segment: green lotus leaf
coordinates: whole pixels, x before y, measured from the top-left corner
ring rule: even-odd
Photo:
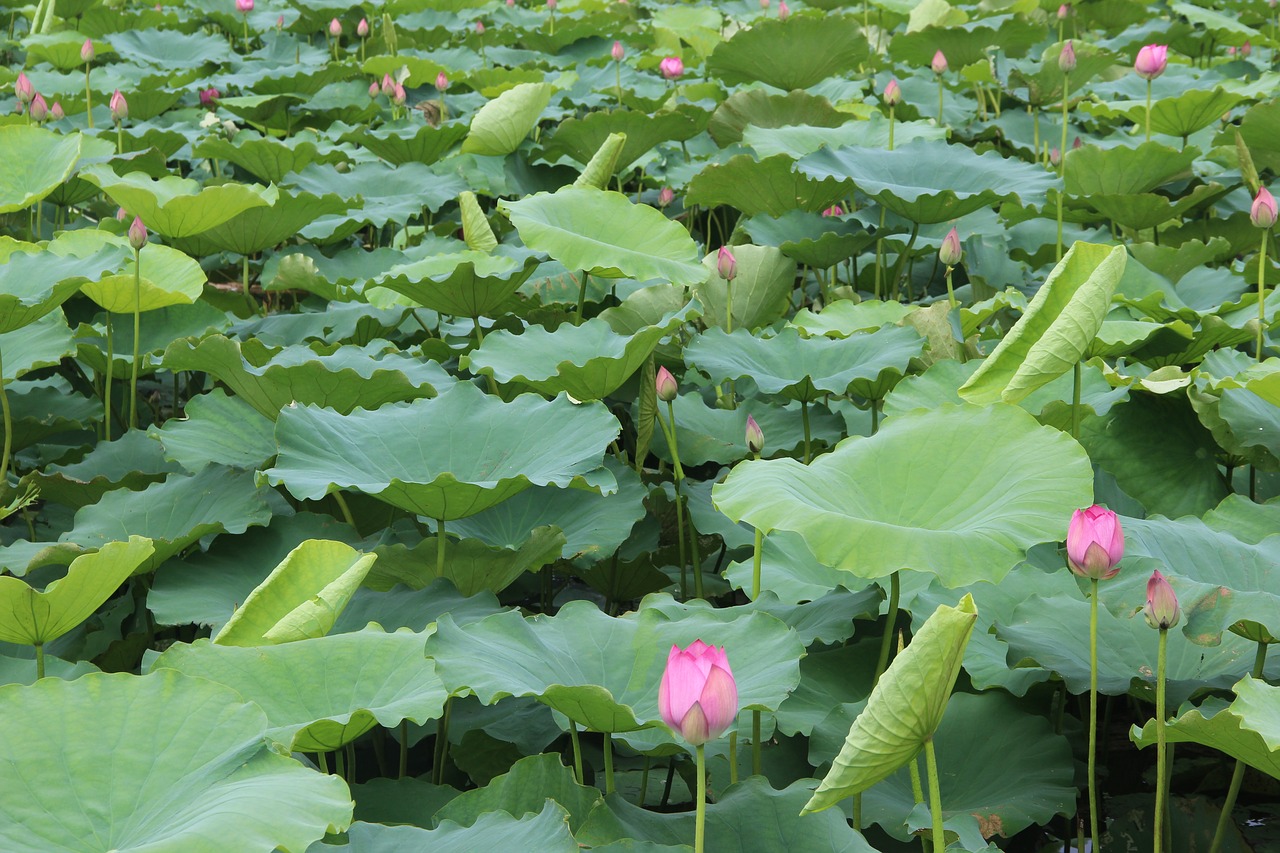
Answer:
[[[908,27],[908,32],[895,34],[890,44],[890,53],[894,60],[910,67],[928,67],[936,50],[942,50],[952,69],[959,69],[977,62],[987,60],[987,51],[991,45],[1000,45],[1001,52],[1011,57],[1024,56],[1028,49],[1043,39],[1043,27],[1018,16],[1003,17],[999,26],[992,26],[994,20],[980,20],[961,26],[948,26],[945,21],[938,21],[937,25]]]
[[[718,608],[708,612],[706,605],[683,603],[662,592],[645,596],[643,606],[674,619],[680,619],[691,613],[699,613],[727,623],[746,614],[758,612],[770,615],[792,628],[803,646],[807,648],[819,643],[825,646],[842,643],[854,634],[854,619],[873,619],[879,614],[883,593],[877,584],[855,592],[844,588],[837,588],[812,601],[798,604],[782,602],[772,591],[764,591],[758,599],[743,605]]]
[[[475,373],[489,375],[502,384],[518,383],[552,396],[564,391],[577,400],[599,400],[614,392],[647,361],[659,341],[697,314],[694,303],[688,303],[678,311],[663,315],[659,322],[630,335],[617,335],[605,319],[594,318],[578,326],[562,325],[552,332],[540,326],[530,326],[520,336],[501,330],[487,336],[479,348],[467,356],[463,366]]]
[[[423,636],[406,631],[390,633],[374,629],[253,648],[228,647],[201,638],[191,645],[176,643],[154,661],[151,672],[172,670],[227,686],[265,711],[268,723],[266,735],[294,751],[333,751],[350,742],[379,724],[391,729],[407,718],[420,725],[441,715],[446,695],[432,662],[423,656]]]
[[[1191,88],[1172,96],[1165,96],[1152,101],[1150,127],[1155,133],[1184,138],[1217,122],[1238,104],[1246,99],[1245,95],[1220,88],[1207,89]],[[1146,100],[1116,100],[1105,102],[1082,102],[1081,107],[1086,113],[1103,118],[1122,117],[1139,126],[1145,126],[1147,115]]]
[[[64,377],[55,375],[48,378],[12,381],[13,371],[6,370],[5,390],[11,410],[12,448],[14,453],[56,434],[90,428],[103,416],[100,401],[77,392]],[[70,332],[61,316],[52,315],[61,325],[67,355],[74,352]],[[6,337],[22,335],[21,331],[0,337],[0,350],[4,349]],[[51,335],[56,337],[58,333],[52,330]],[[49,500],[58,500],[52,494]]]
[[[542,260],[541,255],[500,248],[494,253],[472,249],[458,252],[435,254],[419,260],[395,265],[370,280],[369,286],[383,287],[401,294],[430,309],[455,316],[476,317],[491,315],[530,278]]]
[[[222,685],[172,672],[143,676],[91,673],[69,682],[49,677],[32,686],[0,686],[0,708],[8,722],[0,736],[0,751],[18,767],[42,769],[38,776],[15,772],[0,776],[0,844],[11,850],[30,849],[34,838],[45,851],[84,850],[87,838],[100,850],[181,850],[191,853],[224,853],[231,838],[238,849],[302,851],[329,832],[345,830],[353,816],[348,786],[338,777],[319,774],[271,748],[264,736],[269,724],[262,710]]]
[[[458,203],[465,243],[468,249],[483,252],[493,252],[499,245],[486,216],[474,193],[469,190],[459,194]]]
[[[1249,107],[1239,124],[1238,132],[1258,169],[1269,169],[1274,172],[1280,169],[1280,101],[1267,100]],[[1216,144],[1234,144],[1235,128],[1228,128],[1214,140]]]
[[[176,242],[195,255],[208,255],[220,250],[248,256],[279,245],[319,218],[344,214],[355,205],[332,192],[320,197],[304,191],[279,191],[269,206],[246,209],[224,223]]]
[[[496,776],[483,787],[465,792],[452,800],[432,817],[438,825],[447,821],[466,826],[474,825],[485,813],[504,812],[517,818],[538,813],[550,799],[567,811],[570,832],[579,829],[593,808],[600,804],[602,797],[600,789],[577,784],[572,769],[563,764],[559,755],[545,753],[523,758],[513,764],[507,773]]]
[[[1047,191],[1057,184],[1057,178],[1037,166],[1003,158],[994,152],[978,154],[969,149],[939,141],[917,140],[888,151],[880,149],[852,147],[835,150],[822,150],[799,160],[797,171],[816,180],[832,179],[842,182],[849,182],[890,211],[919,224],[942,223],[1009,200],[1026,207],[1039,207]]]
[[[748,126],[759,128],[773,128],[799,126],[818,128],[835,128],[850,120],[851,116],[835,109],[827,99],[801,90],[792,91],[786,94],[772,94],[763,89],[748,89],[733,93],[715,109],[706,129],[721,148],[742,141],[744,132]]]
[[[470,384],[460,383],[433,399],[384,406],[375,411],[358,410],[347,416],[311,406],[285,408],[277,421],[276,436],[280,451],[276,466],[264,472],[270,484],[282,484],[297,498],[316,499],[338,489],[353,488],[419,515],[448,520],[466,517],[494,505],[532,485],[552,485],[612,491],[613,477],[599,467],[604,451],[617,434],[618,422],[601,403],[575,406],[562,396],[550,402],[523,394],[510,404],[486,395]]]
[[[761,562],[761,588],[785,603],[799,603],[818,599],[835,589],[844,588],[853,591],[862,585],[860,581],[848,573],[822,564],[811,553],[800,535],[786,531],[774,531],[764,538]],[[729,565],[724,576],[734,588],[741,589],[749,596],[753,581],[754,564],[752,558]],[[823,711],[824,716],[829,711],[829,707]]]
[[[744,129],[741,142],[762,158],[782,154],[798,160],[823,148],[837,149],[852,146],[872,148],[888,148],[890,121],[879,113],[874,112],[865,120],[851,121],[836,127],[791,126],[776,128],[762,128],[751,126]],[[929,122],[920,121],[906,122],[895,120],[895,144],[901,145],[916,139],[946,141],[946,131]]]
[[[965,649],[977,615],[972,596],[965,595],[956,607],[940,606],[886,670],[851,727],[842,750],[801,814],[821,811],[882,781],[914,758],[939,727],[960,669]]]
[[[47,62],[59,70],[65,72],[83,70],[85,63],[79,54],[86,37],[82,34],[72,30],[40,34],[30,34],[22,39],[22,45],[27,54],[29,62]],[[96,55],[101,56],[115,53],[109,45],[96,40],[93,44]]]
[[[468,134],[468,124],[447,122],[437,127],[427,124],[415,123],[405,125],[388,124],[377,128],[363,127],[354,128],[340,136],[338,141],[360,145],[395,166],[410,162],[415,162],[430,165],[440,160]]]
[[[699,264],[697,247],[683,226],[650,207],[634,204],[621,193],[567,186],[554,193],[541,193],[515,201],[499,203],[499,209],[506,213],[528,247],[547,254],[571,270],[584,270],[591,274],[609,278],[630,277],[638,280],[663,279],[677,286],[695,286],[705,278],[705,269]]]
[[[51,583],[41,592],[15,577],[0,577],[0,641],[31,645],[42,645],[58,638],[84,621],[123,584],[154,551],[150,541],[140,536],[131,536],[127,541],[107,543],[98,551],[81,555],[72,561],[65,576]]]
[[[753,398],[741,401],[736,409],[724,409],[708,403],[699,393],[681,394],[673,401],[677,447],[683,464],[692,466],[708,463],[731,464],[750,456],[745,441],[746,417],[753,416],[766,436],[765,458],[779,453],[789,453],[803,447],[804,435],[800,405],[794,402],[784,406]],[[845,436],[847,429],[844,419],[819,404],[811,406],[808,415],[812,438],[835,443]],[[669,463],[674,461],[662,430],[658,430],[653,439],[652,453]]]
[[[611,133],[587,162],[578,178],[574,181],[573,186],[601,189],[606,189],[610,180],[617,173],[619,166],[618,159],[626,143],[626,133]]]
[[[543,156],[551,161],[565,156],[585,165],[611,134],[625,133],[625,141],[616,161],[618,168],[627,168],[661,142],[676,140],[686,140],[696,135],[700,129],[697,120],[683,112],[660,112],[651,114],[627,110],[594,111],[581,118],[571,117],[560,123],[552,137],[546,142]]]
[[[785,91],[808,88],[836,75],[852,71],[867,60],[870,48],[859,23],[853,15],[798,16],[788,20],[765,19],[739,31],[716,47],[707,61],[707,72],[727,84],[761,82]]]
[[[1228,496],[1216,507],[1203,515],[1202,519],[1207,525],[1215,530],[1229,533],[1241,541],[1251,544],[1256,544],[1280,529],[1280,504],[1274,501],[1263,504],[1257,503],[1242,495],[1234,494]]]
[[[1148,193],[1128,195],[1113,195],[1095,194],[1087,197],[1087,205],[1102,215],[1120,225],[1138,230],[1153,228],[1172,219],[1183,217],[1193,209],[1213,203],[1229,192],[1228,188],[1216,183],[1196,185],[1189,193],[1172,200],[1158,193]]]
[[[932,410],[890,418],[872,438],[851,437],[807,467],[792,459],[743,462],[712,490],[714,505],[735,522],[744,521],[764,531],[787,530],[799,533],[816,558],[824,564],[867,578],[885,577],[903,568],[935,573],[949,588],[986,579],[997,583],[1022,557],[1025,549],[1036,543],[1061,540],[1072,509],[1092,503],[1092,471],[1082,448],[1058,430],[1037,424],[1031,416],[1011,406],[977,407],[945,405]],[[949,438],[945,445],[929,439],[943,430]]]
[[[218,633],[211,638],[214,643],[230,646],[264,646],[320,637],[327,633],[377,558],[370,554],[364,554],[340,542],[325,540],[307,540],[289,553],[258,587],[253,590]]]
[[[89,252],[116,252],[122,259],[116,275],[105,276],[82,287],[83,293],[106,310],[117,313],[132,313],[136,307],[143,312],[175,305],[192,304],[201,296],[207,277],[196,260],[179,250],[156,243],[147,243],[140,252],[140,281],[134,281],[138,271],[127,239],[101,231],[79,230],[64,234],[48,248],[72,261]]]
[[[365,222],[380,227],[390,222],[403,223],[422,215],[423,207],[433,212],[454,201],[468,186],[460,175],[448,173],[440,175],[422,163],[410,162],[394,167],[382,162],[372,161],[354,165],[341,173],[332,165],[311,164],[300,172],[289,175],[286,180],[290,186],[321,196],[334,193],[348,200],[361,200],[361,207],[347,214],[321,217],[303,230],[303,236],[315,239],[334,239],[352,234]]]
[[[438,366],[391,349],[384,341],[375,341],[363,347],[350,346],[298,345],[276,350],[253,337],[242,343],[222,335],[211,335],[198,340],[191,338],[174,341],[165,352],[163,362],[169,370],[202,370],[222,382],[240,398],[270,420],[277,420],[282,409],[295,403],[325,405],[344,414],[359,408],[373,409],[386,403],[432,396],[436,390],[431,383],[439,373]]]
[[[798,661],[804,649],[790,627],[763,612],[719,618],[710,607],[689,607],[676,616],[644,605],[628,619],[610,618],[589,602],[568,602],[554,617],[538,616],[526,620],[516,611],[504,612],[461,628],[448,616],[441,617],[426,649],[451,693],[470,691],[488,706],[504,696],[531,696],[593,731],[623,733],[661,724],[657,706],[657,689],[671,644],[686,645],[699,637],[726,648],[737,684],[740,707],[772,710],[799,681]]]
[[[115,440],[100,442],[79,460],[70,464],[54,464],[28,475],[28,479],[39,487],[41,499],[52,501],[77,509],[98,502],[107,492],[120,488],[139,490],[181,469],[164,458],[163,449],[144,432],[131,430]],[[13,394],[13,389],[8,387],[7,392]]]
[[[961,397],[974,403],[1017,402],[1070,369],[1081,360],[1110,309],[1111,299],[1125,267],[1127,256],[1124,248],[1077,242],[1072,246],[1037,292],[1023,315],[960,390]]]
[[[1168,743],[1196,743],[1219,751],[1275,778],[1280,778],[1280,726],[1276,725],[1275,713],[1276,689],[1257,679],[1245,678],[1235,686],[1240,698],[1229,704],[1222,699],[1211,698],[1199,707],[1189,709],[1166,725],[1166,735]],[[1156,724],[1154,719],[1143,726],[1131,726],[1130,738],[1140,749],[1157,744]],[[1258,715],[1249,714],[1246,704],[1255,698],[1271,703],[1257,708]]]
[[[712,207],[722,205],[732,206],[748,217],[763,214],[778,217],[795,210],[818,212],[845,198],[849,191],[836,180],[814,178],[796,170],[794,160],[785,154],[759,159],[749,154],[738,154],[722,164],[710,164],[700,171],[689,184],[686,203]]]
[[[117,246],[90,246],[65,234],[45,246],[14,242],[5,246],[9,251],[0,268],[0,334],[12,332],[47,315],[88,284],[110,278],[104,274],[117,270],[125,263],[128,253]]]
[[[542,113],[549,103],[554,88],[548,83],[521,83],[499,95],[478,110],[472,119],[469,132],[462,144],[461,152],[481,155],[504,156],[516,150],[536,125]]]
[[[777,321],[791,306],[791,295],[796,282],[796,263],[775,247],[744,244],[732,247],[736,262],[736,276],[732,282],[733,327],[754,330]],[[726,282],[718,273],[717,253],[711,253],[702,260],[708,271],[708,279],[694,289],[703,307],[704,325],[722,327],[726,319],[726,301],[729,294]]]
[[[79,176],[100,188],[113,202],[126,210],[131,216],[140,217],[147,228],[166,237],[184,237],[202,232],[228,221],[243,211],[272,204],[277,194],[275,188],[233,183],[202,187],[195,180],[170,176],[156,180],[142,172],[132,172],[122,177],[103,164],[94,164],[80,170]]]
[[[741,329],[729,334],[713,329],[701,335],[685,348],[686,361],[716,382],[750,376],[762,393],[778,394],[804,402],[812,402],[828,394],[843,395],[853,393],[872,399],[882,399],[905,372],[909,360],[923,352],[924,341],[912,328],[888,327],[869,334],[859,334],[840,339],[820,337],[803,338],[795,328],[784,328],[772,337],[756,337]]]
[[[358,590],[331,630],[330,635],[360,631],[373,622],[389,631],[404,628],[417,632],[434,630],[434,624],[443,613],[450,613],[458,624],[469,624],[491,615],[501,609],[495,596],[487,591],[464,597],[448,579],[438,578],[419,590],[409,590],[401,586],[395,586],[385,592],[370,589],[368,576],[364,587]]]
[[[76,350],[71,330],[67,325],[65,316],[60,309],[55,309],[36,320],[12,331],[0,333],[0,351],[3,355],[3,381],[7,383],[35,369],[58,365],[63,357],[73,355]]]
[[[309,848],[309,853],[431,853],[473,853],[477,850],[535,849],[543,853],[577,853],[579,845],[570,833],[566,811],[554,801],[544,800],[542,810],[535,815],[516,818],[503,811],[493,811],[479,816],[471,826],[465,827],[451,821],[442,821],[437,828],[430,830],[408,825],[392,826],[357,821],[348,829],[346,842],[338,845],[318,844]]]
[[[6,153],[0,164],[0,213],[9,213],[23,209],[47,196],[70,177],[81,155],[82,137],[79,133],[64,136],[36,127],[24,125],[8,125],[0,129],[0,149]]]
[[[1191,177],[1193,163],[1199,155],[1199,150],[1193,147],[1178,150],[1156,142],[1147,142],[1132,148],[1121,146],[1106,148],[1092,145],[1070,150],[1066,156],[1066,193],[1071,196],[1115,195],[1119,196],[1148,193],[1169,183]]]
[[[208,135],[194,144],[192,150],[197,156],[229,162],[245,170],[264,183],[276,183],[290,173],[300,171],[312,162],[327,163],[344,161],[345,155],[337,151],[323,151],[317,142],[303,134],[285,139],[267,138],[248,130],[240,130],[233,142],[220,135]]]
[[[272,421],[255,410],[241,398],[229,396],[219,387],[209,392],[195,396],[184,407],[186,418],[169,420],[161,427],[151,427],[145,435],[156,440],[147,442],[161,449],[164,458],[173,460],[193,473],[213,464],[248,470],[257,470],[277,452]]]
[[[525,540],[516,548],[493,547],[475,539],[447,543],[447,557],[442,567],[438,567],[438,538],[425,538],[411,549],[399,544],[378,547],[375,551],[379,559],[377,568],[364,584],[373,589],[388,590],[398,583],[413,589],[421,589],[439,578],[445,578],[463,595],[468,597],[487,591],[494,594],[502,592],[525,573],[539,570],[560,558],[566,541],[563,533],[555,526],[543,526],[529,531]]]
[[[846,337],[861,332],[872,332],[886,325],[897,325],[915,308],[901,303],[869,300],[857,303],[845,299],[826,305],[817,315],[807,308],[797,312],[790,322],[808,335],[823,335],[831,337]]]
[[[1057,63],[1063,48],[1061,43],[1052,44],[1044,50],[1037,65],[1030,68],[1011,68],[1009,75],[1010,86],[1019,88],[1026,87],[1028,91],[1027,103],[1040,107],[1062,102],[1064,82],[1068,82],[1071,96],[1080,91],[1083,86],[1099,75],[1107,72],[1118,63],[1116,54],[1109,51],[1076,39],[1072,43],[1077,62],[1068,80]],[[1087,110],[1090,105],[1087,101],[1081,105]],[[951,54],[944,52],[951,63]],[[946,32],[937,34],[946,37]]]
[[[824,737],[820,725],[830,717],[851,710],[855,717],[871,691],[878,649],[872,650],[871,643],[875,641],[865,640],[848,645],[812,650],[801,662],[801,683],[777,711],[776,718],[778,731],[788,735],[798,734],[811,739],[808,758],[812,766],[821,766],[830,762],[839,751],[849,727],[850,717],[830,739]]]
[[[162,69],[185,68],[195,68],[210,63],[227,64],[235,56],[226,39],[203,32],[189,34],[171,29],[152,29],[147,31],[129,30],[109,34],[106,39],[118,55]]]

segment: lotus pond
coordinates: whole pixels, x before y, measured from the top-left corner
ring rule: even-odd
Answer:
[[[117,852],[778,851],[1262,851],[1280,846],[1280,656],[1266,654],[1280,632],[1280,381],[1277,206],[1266,186],[1280,170],[1280,21],[1273,2],[746,0],[701,4],[638,0],[195,0],[10,2],[0,102],[0,848],[8,853]]]

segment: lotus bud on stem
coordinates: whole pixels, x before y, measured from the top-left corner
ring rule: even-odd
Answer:
[[[1265,323],[1265,274],[1267,262],[1268,237],[1277,219],[1277,201],[1265,187],[1260,188],[1251,206],[1250,215],[1252,223],[1261,230],[1261,242],[1258,259],[1258,278],[1257,289],[1258,311],[1258,325],[1255,342],[1255,358],[1260,363],[1263,359]]]
[[[1065,154],[1067,147],[1070,73],[1076,68],[1077,60],[1072,41],[1067,41],[1059,55],[1059,66],[1063,73],[1062,120],[1060,159],[1057,165],[1060,179],[1065,181]],[[1057,219],[1056,260],[1061,260],[1063,252],[1063,196],[1065,185],[1059,190],[1057,202]]]
[[[332,49],[335,62],[339,60],[339,53],[340,41],[343,30],[341,22],[335,17],[331,21],[328,26],[328,34],[332,40]]]
[[[655,378],[656,399],[667,404],[668,417],[665,423],[659,411],[656,416],[672,455],[673,467],[673,482],[676,498],[676,513],[678,550],[681,567],[681,595],[687,599],[686,555],[691,559],[693,569],[695,597],[703,598],[703,586],[701,574],[701,565],[691,515],[689,519],[688,553],[685,549],[685,517],[686,505],[683,497],[682,486],[684,474],[679,456],[674,417],[674,404],[678,391],[678,386],[672,374],[664,367],[660,367]]]
[[[368,22],[366,18],[361,18],[356,27],[356,33],[360,41],[360,54],[362,64],[365,60],[366,56],[366,43],[370,30]]]
[[[1134,67],[1136,73],[1147,81],[1146,118],[1146,141],[1151,141],[1151,113],[1152,81],[1163,73],[1167,66],[1168,45],[1150,44],[1142,47],[1137,54]]]
[[[943,127],[943,117],[944,95],[945,88],[944,84],[943,75],[948,69],[948,63],[946,58],[942,51],[938,50],[935,54],[930,65],[933,71],[937,75],[939,92],[938,99],[938,114],[937,121],[938,127]]]
[[[619,107],[621,107],[621,63],[625,55],[625,49],[620,41],[615,40],[611,50],[611,55],[615,63],[616,83],[616,94]]]
[[[123,153],[122,130],[122,122],[128,115],[128,108],[126,99],[119,89],[116,89],[110,99],[109,104],[110,113],[117,130],[117,154]]]
[[[1168,754],[1166,724],[1166,688],[1167,636],[1168,630],[1176,625],[1181,617],[1177,598],[1172,587],[1159,571],[1154,571],[1147,584],[1147,600],[1143,610],[1146,620],[1150,626],[1159,630],[1157,669],[1156,728],[1157,736],[1157,768],[1155,805],[1153,825],[1154,841],[1153,853],[1163,853],[1163,840],[1166,829],[1166,805],[1168,794],[1168,777],[1167,770]]]
[[[450,85],[450,81],[444,72],[442,71],[438,73],[435,84],[439,94],[439,101],[441,118],[441,122],[447,121],[447,109],[445,101],[445,94]]]
[[[954,293],[952,281],[952,274],[954,267],[960,262],[963,253],[957,230],[954,226],[943,239],[939,252],[939,259],[945,267],[945,276],[950,309],[954,310],[958,304]]]
[[[85,67],[86,114],[89,129],[94,129],[92,110],[92,94],[90,80],[90,74],[91,66],[96,54],[92,39],[86,38],[81,48],[80,55]]]

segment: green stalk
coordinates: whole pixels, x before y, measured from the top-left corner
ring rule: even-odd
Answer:
[[[259,312],[259,307],[254,301],[250,292],[250,282],[249,257],[247,254],[242,257],[242,291],[246,302],[252,315]]]
[[[86,107],[88,126],[92,130],[94,127],[92,112],[91,90],[90,81],[90,64],[86,62],[85,70]]]
[[[569,731],[574,757],[574,763],[575,779],[579,785],[583,785],[583,765],[581,748],[575,721],[568,719],[569,727]]]
[[[245,53],[249,54],[249,36],[247,24],[247,15],[242,15],[243,27],[243,48]]]
[[[1090,714],[1088,730],[1088,757],[1087,764],[1090,829],[1093,853],[1097,853],[1101,849],[1098,817],[1096,775],[1096,760],[1098,685],[1097,646],[1098,600],[1098,578],[1091,578],[1090,616]]]
[[[673,401],[667,401],[669,424],[663,425],[660,415],[658,419],[663,429],[673,458],[674,484],[677,500],[677,513],[678,535],[683,542],[684,537],[683,524],[683,516],[686,506],[681,487],[685,475],[679,458],[676,432],[674,426],[674,410]],[[690,515],[689,522],[689,550],[688,554],[691,559],[694,578],[695,597],[703,598],[703,585],[701,573],[701,567],[696,544],[696,536]]]
[[[1077,361],[1074,365],[1073,376],[1074,377],[1073,388],[1071,423],[1071,431],[1072,437],[1078,440],[1080,435],[1080,408],[1082,377],[1082,371],[1081,362]]]
[[[1064,73],[1064,87],[1062,107],[1062,134],[1060,151],[1059,178],[1065,182],[1065,161],[1067,150],[1068,126],[1068,111],[1069,73]],[[1057,203],[1057,226],[1056,259],[1060,261],[1063,254],[1063,193],[1065,189],[1065,183],[1063,190],[1059,192]]]
[[[1153,853],[1163,853],[1162,839],[1165,826],[1165,804],[1168,794],[1166,728],[1166,690],[1167,628],[1161,628],[1159,632],[1157,674],[1156,722],[1157,744],[1157,783],[1153,824],[1154,842]]]
[[[446,542],[445,523],[443,519],[437,519],[437,562],[436,569],[437,577],[443,577],[444,566],[445,564]]]
[[[808,465],[811,461],[811,435],[809,413],[809,405],[808,401],[802,401],[802,422],[804,438],[804,464]]]
[[[888,146],[888,150],[890,151],[894,150],[894,136],[895,114],[895,105],[890,105],[889,110]]]
[[[735,724],[735,729],[729,733],[729,761],[730,785],[738,783],[738,764],[737,760],[738,750],[738,734]]]
[[[106,330],[107,356],[104,397],[104,436],[106,441],[110,441],[112,437],[111,428],[111,417],[112,413],[111,402],[113,378],[113,364],[114,356],[111,311],[105,311],[105,326]]]
[[[1211,845],[1209,853],[1220,853],[1225,837],[1225,832],[1241,786],[1246,765],[1242,760],[1237,759],[1233,773]],[[1268,643],[1258,643],[1255,655],[1255,660],[1252,674],[1253,678],[1261,678],[1264,672]]]
[[[1152,86],[1152,80],[1148,78],[1147,83],[1146,116],[1145,130],[1147,143],[1151,141],[1151,108]]]
[[[947,265],[945,273],[945,278],[947,289],[950,309],[954,311],[958,304],[954,292],[952,278],[953,267]]]
[[[945,853],[946,845],[941,803],[940,782],[934,745],[932,735],[925,742],[926,766],[928,779],[934,853]]]
[[[1263,229],[1259,257],[1258,282],[1258,327],[1256,339],[1255,356],[1257,361],[1261,362],[1263,358],[1265,311],[1264,299],[1266,256],[1269,229]]]
[[[615,62],[617,97],[618,105],[620,109],[622,105],[621,98],[621,87],[620,62]]]
[[[575,314],[575,325],[581,325],[583,317],[584,305],[586,293],[588,275],[587,271],[583,270],[581,275],[577,306]]]
[[[317,763],[321,772],[326,775],[330,774],[328,763],[327,754],[325,751],[319,751],[316,753]]]
[[[887,619],[873,681],[873,687],[887,668],[894,633],[899,610],[900,592],[900,573],[896,571],[890,575],[890,596],[887,614]]]
[[[638,806],[644,808],[647,792],[647,788],[651,764],[651,758],[647,754],[644,758],[640,788]]]
[[[914,756],[909,763],[909,771],[913,794],[913,803],[920,804],[925,802],[922,780],[918,764],[918,756]],[[920,840],[923,853],[930,853],[929,843],[922,835]]]
[[[346,523],[355,529],[356,527],[351,511],[340,491],[335,491],[333,495]]]
[[[406,778],[407,774],[409,744],[408,743],[408,720],[402,720],[399,727],[400,741],[400,748],[398,768],[398,778]]]
[[[4,435],[2,456],[0,456],[0,490],[7,490],[7,473],[12,451],[12,422],[10,406],[5,389],[5,381],[3,377],[3,371],[2,360],[0,360],[0,410],[3,416]]]
[[[335,752],[334,750],[336,775],[340,778],[346,780],[347,776],[345,767],[344,752],[340,746]]]
[[[443,715],[437,727],[437,736],[432,772],[432,780],[435,785],[443,785],[444,766],[447,758],[448,748],[448,734],[451,712],[452,696],[448,696],[444,704]]]
[[[756,528],[754,538],[752,589],[751,599],[754,601],[758,599],[761,593],[763,532],[760,528]]]
[[[726,333],[732,333],[732,279],[726,279],[726,327],[725,329]]]
[[[940,74],[938,77],[938,87],[939,91],[938,96],[938,126],[939,128],[943,127],[944,84],[943,79]]]
[[[696,745],[697,785],[696,814],[695,821],[695,853],[704,853],[705,845],[706,778],[705,765],[705,749],[703,744]]]
[[[611,794],[616,791],[614,775],[614,767],[611,735],[606,732],[603,739],[604,759],[605,781],[606,785],[605,790],[605,794]]]
[[[34,645],[35,651],[35,660],[36,664],[37,680],[45,678],[45,664],[43,643],[37,643]]]
[[[134,320],[133,329],[133,357],[131,374],[130,423],[130,428],[137,428],[137,384],[139,368],[140,326],[140,301],[141,297],[140,254],[140,249],[135,249],[135,303],[133,307]]]
[[[752,774],[758,776],[762,775],[761,742],[761,712],[753,709],[752,716]]]

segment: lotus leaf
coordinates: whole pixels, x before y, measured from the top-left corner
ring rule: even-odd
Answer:
[[[351,825],[345,843],[333,846],[318,843],[307,850],[311,853],[427,853],[467,853],[480,849],[505,849],[526,847],[549,853],[576,853],[579,847],[566,822],[567,812],[554,802],[547,800],[539,814],[516,819],[504,811],[493,811],[480,816],[470,827],[464,827],[452,821],[442,821],[436,829],[428,830],[406,825],[396,826],[358,822]]]
[[[698,173],[690,183],[686,203],[707,206],[730,205],[749,217],[764,213],[777,218],[795,210],[818,212],[843,199],[848,194],[847,189],[835,180],[813,177],[797,170],[795,161],[783,153],[759,160],[748,154],[738,154],[723,164],[711,164]]]
[[[8,125],[0,129],[0,148],[6,155],[0,162],[0,214],[21,210],[46,197],[70,177],[81,154],[82,136],[78,134],[62,136],[40,128],[20,125]]]
[[[200,233],[223,223],[250,208],[268,206],[274,202],[277,192],[274,188],[232,183],[203,187],[195,180],[170,176],[155,180],[142,172],[131,172],[121,178],[106,165],[94,164],[80,170],[80,177],[96,185],[112,200],[132,216],[141,218],[146,228],[167,237],[182,237]]]
[[[832,76],[851,71],[868,58],[869,46],[855,17],[848,15],[798,16],[792,20],[765,20],[739,32],[715,48],[707,63],[707,71],[727,84],[761,82],[785,91],[808,88]]]
[[[549,83],[522,83],[506,91],[479,109],[472,120],[468,134],[462,145],[463,153],[497,156],[503,156],[515,150],[534,127],[549,102],[553,89]]]

